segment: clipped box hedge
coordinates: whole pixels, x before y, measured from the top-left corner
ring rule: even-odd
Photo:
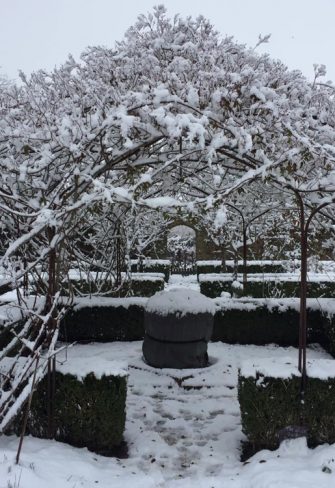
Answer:
[[[55,395],[53,403],[54,408],[52,420],[52,430],[51,437],[59,441],[67,443],[76,447],[86,447],[90,450],[99,454],[108,456],[117,454],[120,446],[123,442],[123,434],[125,426],[126,414],[127,375],[125,371],[120,371],[115,374],[107,373],[97,378],[93,371],[80,378],[73,374],[56,371],[55,376]],[[46,376],[39,384],[33,396],[27,426],[27,433],[40,438],[50,438],[48,412],[48,382]]]
[[[139,272],[150,273],[160,273],[164,274],[164,278],[165,282],[169,281],[171,270],[171,262],[172,261],[168,260],[144,259],[141,265],[138,260],[131,260],[131,271],[139,273]]]
[[[197,275],[201,274],[218,273],[233,273],[235,269],[235,265],[234,261],[230,260],[226,260],[223,267],[222,261],[216,260],[209,261],[204,260],[202,261],[196,261]],[[260,273],[285,273],[286,269],[285,262],[281,261],[266,261],[268,260],[260,261],[255,260],[253,261],[247,261],[247,274]],[[244,269],[243,261],[239,260],[237,266],[237,273],[243,273]]]
[[[246,296],[250,296],[255,298],[278,297],[298,297],[300,293],[300,277],[287,274],[270,275],[260,274],[250,274],[243,293]],[[200,289],[201,293],[212,298],[219,297],[222,292],[234,293],[233,285],[233,279],[231,275],[222,273],[223,274],[207,274],[199,275]],[[307,290],[308,297],[313,298],[324,297],[335,297],[335,281],[333,281],[327,276],[321,275],[308,283]],[[238,280],[241,284],[243,280],[243,275],[238,275]]]
[[[258,360],[256,364],[249,360],[244,362],[239,372],[238,389],[238,397],[241,411],[242,429],[248,440],[248,450],[249,455],[262,449],[276,449],[285,436],[283,429],[299,432],[306,432],[309,445],[314,446],[323,443],[335,443],[335,361],[322,359],[308,361],[308,379],[303,402],[301,402],[300,392],[301,378],[296,366],[297,361],[287,358],[283,358],[279,360],[272,360],[272,364],[268,365],[270,360]]]
[[[231,344],[251,344],[262,345],[273,343],[283,346],[294,346],[298,345],[299,299],[295,298],[271,299],[258,299],[248,298],[232,299],[218,298],[213,300],[216,307],[214,318],[214,327],[211,341],[220,341]],[[138,297],[122,298],[83,298],[75,299],[74,305],[70,308],[61,323],[59,339],[66,342],[101,342],[142,340],[144,336],[144,315],[147,299]],[[325,299],[309,299],[307,304],[308,342],[314,343],[318,342],[335,357],[335,299]]]
[[[83,294],[83,295],[100,294],[109,297],[114,297],[117,292],[118,296],[128,296],[148,297],[164,289],[164,273],[132,273],[129,281],[123,275],[123,283],[121,289],[115,290],[115,285],[108,279],[104,282],[102,276],[99,280],[99,284],[98,285],[94,278],[94,272],[90,275],[92,279],[88,279],[87,277],[82,278],[74,272],[70,277],[69,281],[74,291],[74,295]],[[61,291],[63,295],[68,295],[68,283],[65,282]]]
[[[143,298],[100,298],[76,298],[74,304],[67,312],[60,325],[59,340],[67,342],[98,342],[129,341],[142,340],[144,336],[144,309],[147,299]]]
[[[196,270],[198,278],[199,278],[200,273],[201,274],[220,273],[223,272],[222,263],[221,261],[196,261]]]
[[[299,299],[295,298],[271,299],[258,299],[250,298],[230,299],[218,298],[214,300],[217,308],[214,318],[214,325],[212,341],[220,341],[231,344],[249,344],[262,345],[273,343],[283,346],[297,346],[299,330]],[[307,306],[308,342],[318,342],[330,350],[330,332],[327,336],[327,330],[332,330],[333,318],[333,299],[310,299]],[[335,344],[335,333],[334,331],[333,343]]]
[[[131,287],[131,295],[137,297],[149,297],[160,291],[164,290],[164,275],[161,273],[150,274],[148,273],[138,273],[132,275],[130,289]]]

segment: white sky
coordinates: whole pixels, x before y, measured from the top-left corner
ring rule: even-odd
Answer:
[[[113,46],[115,41],[121,39],[126,29],[135,22],[137,15],[151,10],[153,5],[164,2],[170,16],[180,12],[183,16],[201,14],[210,19],[221,35],[233,35],[237,41],[253,46],[257,43],[258,34],[272,34],[269,44],[263,45],[262,50],[270,53],[272,57],[280,59],[291,68],[298,68],[310,79],[313,74],[313,63],[323,64],[327,66],[327,79],[335,80],[335,0],[164,0],[64,0],[0,0],[0,72],[16,79],[19,68],[27,73],[40,68],[49,70],[65,61],[68,53],[72,53],[76,59],[87,45],[97,45]]]

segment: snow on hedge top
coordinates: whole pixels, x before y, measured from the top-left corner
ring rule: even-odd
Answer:
[[[267,265],[282,265],[286,263],[286,261],[270,260],[254,260],[250,261],[247,261],[247,265],[260,265],[258,266]],[[216,266],[222,266],[222,260],[199,260],[195,262],[197,266],[209,266],[207,265]],[[225,263],[227,265],[232,266],[236,263],[232,260],[226,260]],[[238,260],[238,265],[242,265],[245,263],[241,260]]]
[[[300,377],[301,375],[298,369],[297,360],[292,360],[292,358],[284,357],[282,358],[266,358],[246,360],[242,362],[240,370],[240,376],[245,377],[251,377],[255,378],[258,376],[277,378],[284,379],[295,377]],[[326,380],[330,378],[335,378],[335,361],[332,359],[311,359],[307,361],[307,375],[311,378]]]
[[[83,381],[85,377],[92,372],[97,379],[101,379],[104,376],[114,376],[123,377],[128,375],[128,365],[126,361],[108,360],[100,357],[98,362],[96,357],[78,357],[76,358],[70,358],[62,364],[57,365],[57,370],[63,374],[69,374],[75,376],[79,381]]]
[[[147,301],[147,297],[124,297],[120,298],[108,297],[102,297],[98,296],[96,297],[75,297],[73,305],[74,305],[74,310],[79,310],[84,308],[103,307],[122,307],[127,309],[131,306],[137,306],[144,307]]]
[[[279,312],[283,313],[289,310],[294,310],[298,312],[300,308],[300,299],[295,297],[281,298],[254,298],[248,297],[234,298],[218,297],[213,299],[217,309],[222,311],[229,310],[242,310],[247,311],[254,310],[265,307],[271,312],[278,310]],[[335,298],[307,298],[307,307],[309,310],[318,311],[325,316],[332,317],[335,313]]]
[[[284,273],[249,273],[248,276],[248,282],[264,282],[268,281],[275,282],[300,282],[300,274]],[[199,274],[199,282],[232,282],[232,275],[229,273],[210,273],[208,274]],[[308,282],[324,282],[326,283],[335,281],[335,277],[333,273],[309,273],[308,278]],[[238,273],[237,277],[238,281],[243,281],[243,275]]]
[[[149,312],[155,312],[165,316],[165,315],[178,313],[182,316],[188,313],[209,313],[214,315],[216,307],[213,301],[196,291],[189,289],[181,288],[178,288],[167,291],[162,291],[157,293],[150,298],[147,303],[146,310]]]
[[[144,258],[142,262],[143,266],[146,267],[154,266],[159,265],[169,266],[171,265],[171,261],[167,259],[158,259]],[[133,259],[129,261],[131,261],[131,264],[140,264],[140,263],[139,259]]]

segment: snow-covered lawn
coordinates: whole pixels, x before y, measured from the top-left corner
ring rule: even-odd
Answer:
[[[209,343],[210,367],[196,370],[156,370],[143,363],[141,351],[141,342],[77,345],[68,350],[68,361],[89,358],[112,360],[126,360],[129,365],[126,432],[125,436],[129,449],[129,459],[103,458],[84,449],[79,449],[54,441],[25,438],[20,464],[16,467],[14,460],[18,442],[17,437],[0,437],[0,488],[62,488],[97,487],[110,488],[128,487],[141,488],[161,487],[206,488],[263,488],[328,487],[335,486],[335,446],[321,446],[313,450],[307,448],[303,439],[284,442],[276,452],[261,451],[246,463],[240,462],[240,445],[244,437],[241,431],[239,407],[237,397],[237,372],[242,360],[247,358],[276,357],[297,357],[297,350],[293,348],[282,348],[271,345],[266,347],[229,345],[220,343]],[[313,348],[307,352],[310,358],[328,357],[324,350]]]

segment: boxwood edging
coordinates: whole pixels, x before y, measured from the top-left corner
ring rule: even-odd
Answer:
[[[164,278],[165,282],[169,281],[171,270],[171,261],[167,260],[160,260],[150,259],[148,260],[144,259],[142,265],[142,272],[141,269],[141,265],[138,260],[131,260],[131,271],[139,273],[141,272],[148,273],[160,273],[164,274]]]
[[[232,299],[217,298],[213,300],[216,305],[216,311],[214,315],[214,327],[211,341],[220,341],[231,344],[251,344],[262,345],[273,343],[283,346],[296,346],[298,342],[299,300],[294,298],[290,299],[254,299],[250,298]],[[144,336],[144,314],[147,298],[125,298],[119,299],[98,297],[90,299],[84,298],[76,299],[74,306],[70,308],[60,325],[60,340],[67,342],[77,341],[82,342],[105,342],[142,340]],[[335,357],[335,299],[309,299],[307,304],[308,334],[308,342],[313,343],[318,342],[330,353]]]
[[[300,283],[297,277],[297,281],[289,280],[285,280],[285,275],[270,275],[254,274],[249,276],[243,295],[255,298],[270,298],[299,297],[300,291]],[[199,274],[200,290],[205,296],[213,298],[219,297],[222,292],[228,292],[234,294],[236,290],[234,288],[232,275],[222,273],[222,274]],[[307,293],[309,298],[328,297],[335,297],[335,281],[324,278],[323,281],[312,281],[308,283]],[[239,281],[242,282],[242,277],[240,274]]]
[[[142,340],[144,336],[144,308],[148,298],[100,298],[98,297],[89,299],[85,298],[76,298],[74,304],[68,311],[60,324],[59,340],[66,342],[98,342],[131,341]]]
[[[220,341],[231,344],[249,344],[262,345],[273,343],[283,346],[297,346],[298,342],[299,318],[299,300],[294,298],[280,299],[255,299],[251,298],[231,299],[214,298],[217,308],[214,318],[214,325],[212,341]],[[335,303],[335,299],[326,299],[314,300],[310,299],[307,306],[308,338],[309,343],[319,342],[329,350],[331,341],[335,342],[335,336],[330,340],[330,333],[333,329],[333,320],[332,303]]]
[[[230,273],[234,272],[235,268],[235,263],[231,260],[226,261],[224,267],[221,261],[196,261],[197,275],[199,279],[199,274],[218,273]],[[247,261],[247,273],[285,273],[286,269],[285,262],[277,261]],[[243,261],[239,260],[237,267],[237,272],[242,273],[244,269]]]
[[[277,377],[263,367],[262,360],[258,360],[259,365],[255,367],[255,374],[249,374],[244,362],[239,372],[238,389],[238,396],[241,412],[242,430],[248,439],[248,451],[250,455],[262,449],[278,449],[281,438],[285,438],[284,429],[289,428],[297,433],[305,431],[310,446],[315,446],[322,443],[335,443],[335,383],[334,360],[314,360],[314,364],[323,364],[322,368],[330,371],[330,378],[318,378],[308,369],[308,380],[303,403],[301,402],[300,393],[301,380],[299,371],[292,371],[288,377]],[[289,363],[286,359],[287,363],[279,364],[280,371],[285,369]]]
[[[117,291],[120,296],[124,296],[129,295],[139,297],[148,297],[164,289],[164,273],[135,273],[130,276],[130,281],[124,280],[121,289]],[[113,283],[109,280],[107,280],[101,284],[98,291],[96,282],[93,280],[83,279],[70,277],[70,284],[74,289],[76,294],[88,294],[86,295],[100,293],[107,297],[115,297],[115,292],[113,289]],[[68,282],[63,282],[62,293],[65,296],[69,295]]]
[[[50,438],[78,447],[86,447],[90,450],[99,454],[107,456],[119,455],[120,449],[124,448],[123,433],[125,428],[126,412],[127,372],[112,373],[108,372],[98,377],[92,371],[79,379],[75,374],[56,371],[55,376],[55,395],[52,403],[53,411],[51,422],[52,428],[50,433],[48,410],[48,383],[47,376],[39,383],[33,397],[29,413],[26,434],[41,438]]]

